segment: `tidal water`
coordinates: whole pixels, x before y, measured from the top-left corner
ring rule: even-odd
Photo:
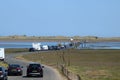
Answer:
[[[92,42],[88,43],[83,43],[82,46],[81,44],[79,48],[90,49],[120,49],[120,42]]]
[[[84,43],[80,44],[79,49],[84,49],[82,48],[87,49],[120,49],[120,42],[92,42],[90,43]],[[0,41],[0,48],[31,48],[32,47],[32,43],[34,42],[25,42],[21,41],[23,42],[18,42],[4,41]],[[35,42],[37,43],[41,43],[41,45],[49,45],[49,46],[53,45],[57,45],[61,42]],[[61,44],[68,44],[68,42],[64,42]]]
[[[57,42],[18,42],[4,41],[0,41],[0,48],[31,48],[32,47],[32,43],[41,43],[41,45],[49,45],[49,46],[53,45],[57,45],[59,43]]]

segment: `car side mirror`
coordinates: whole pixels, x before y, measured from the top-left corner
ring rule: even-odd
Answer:
[[[23,66],[20,67],[23,68]]]

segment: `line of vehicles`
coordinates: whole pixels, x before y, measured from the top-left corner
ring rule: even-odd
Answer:
[[[41,43],[32,43],[32,47],[30,49],[29,47],[29,52],[37,51],[41,51],[52,50],[59,50],[69,48],[71,47],[71,44],[64,45],[58,44],[60,45],[51,45],[53,46],[45,45],[41,45]],[[4,48],[0,48],[0,61],[4,61],[5,57],[5,49]]]
[[[18,64],[9,64],[7,69],[3,68],[5,67],[0,66],[0,80],[8,80],[8,76],[14,75],[21,76],[23,75],[23,69],[22,68],[24,67]],[[27,77],[34,76],[44,77],[43,76],[43,68],[45,67],[38,63],[31,63],[27,66],[26,75]],[[42,45],[39,43],[32,43],[32,48],[29,49],[30,52],[34,51],[49,50],[59,50],[64,49],[69,47],[66,45],[51,46],[46,45]],[[4,48],[0,48],[0,61],[4,61],[5,57],[5,49]]]
[[[62,45],[58,46],[56,45],[50,46],[46,45],[42,45],[39,43],[32,43],[32,48],[29,48],[29,52],[37,51],[41,51],[52,50],[58,50],[67,48],[67,45]],[[5,49],[4,48],[0,48],[0,61],[4,61],[5,57]]]
[[[0,67],[0,80],[8,80],[8,76],[15,76],[13,75],[22,76],[23,74],[23,69],[22,68],[24,67],[19,64],[9,64],[6,70],[5,67],[1,66]],[[26,75],[27,77],[34,76],[43,77],[43,68],[45,67],[38,63],[31,63],[27,66]],[[39,43],[32,43],[32,48],[29,49],[29,51],[34,51],[49,50],[59,50],[65,48],[64,46],[54,46],[42,45]],[[5,49],[4,48],[0,48],[0,61],[4,61],[5,59]]]
[[[19,64],[9,64],[7,69],[3,68],[5,67],[0,66],[0,80],[8,80],[8,76],[22,76],[23,74],[23,69],[22,68],[24,67]],[[36,76],[41,77],[42,79],[43,75],[43,68],[45,67],[38,63],[29,63],[27,67],[26,74],[27,77]]]
[[[32,43],[32,47],[30,48],[29,49],[30,52],[37,51],[41,51],[52,50],[56,50],[65,49],[66,47],[66,45],[54,45],[50,46],[46,45],[42,45],[39,43]]]

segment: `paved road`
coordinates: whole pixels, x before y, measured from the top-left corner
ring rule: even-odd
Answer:
[[[50,67],[46,66],[45,65],[43,76],[43,78],[37,77],[27,77],[26,74],[26,67],[29,62],[20,60],[14,58],[15,56],[19,56],[19,54],[11,54],[8,55],[7,53],[6,57],[5,61],[6,59],[6,62],[11,63],[16,63],[21,65],[22,67],[23,65],[23,75],[21,76],[8,76],[8,80],[63,80],[61,76],[57,71]],[[25,53],[20,53],[20,54],[24,54]]]

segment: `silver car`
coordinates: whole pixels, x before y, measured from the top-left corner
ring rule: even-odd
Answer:
[[[0,80],[7,80],[8,79],[7,75],[7,71],[4,67],[0,66]]]

